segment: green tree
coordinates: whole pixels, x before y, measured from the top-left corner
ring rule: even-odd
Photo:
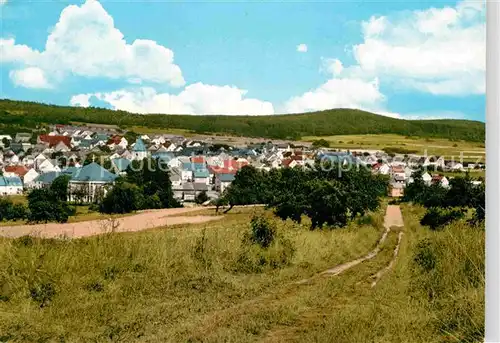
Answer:
[[[324,139],[321,139],[313,141],[312,146],[312,147],[316,148],[320,148],[323,147],[328,148],[330,147],[330,143],[326,140]]]
[[[206,191],[202,191],[196,196],[195,201],[198,204],[202,204],[209,200],[209,198]]]
[[[63,222],[67,222],[69,216],[73,214],[75,210],[68,206],[67,202],[61,200],[61,194],[58,194],[49,188],[43,188],[41,189],[35,189],[30,192],[28,196],[28,206],[29,210],[28,219],[31,222],[48,222],[52,221]]]
[[[62,201],[67,201],[68,197],[68,187],[70,179],[70,175],[61,175],[54,179],[54,180],[50,186],[50,189],[53,193],[57,200]]]
[[[111,214],[116,213],[122,214],[131,212],[140,209],[144,199],[138,186],[125,182],[117,182],[104,198],[100,205],[100,212]]]

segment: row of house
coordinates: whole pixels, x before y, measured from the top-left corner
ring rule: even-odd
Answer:
[[[12,137],[8,135],[0,136],[3,148],[0,153],[0,166],[3,173],[3,180],[0,184],[0,194],[16,194],[28,189],[47,186],[60,174],[70,174],[72,190],[85,188],[91,199],[98,197],[105,185],[112,184],[117,177],[125,174],[128,167],[135,161],[141,161],[148,156],[159,160],[169,170],[175,197],[182,201],[192,201],[201,192],[206,192],[209,198],[216,198],[231,184],[238,170],[247,164],[263,170],[278,168],[292,168],[312,165],[319,159],[329,159],[338,161],[343,164],[354,163],[371,168],[372,172],[391,176],[389,195],[402,196],[405,186],[412,182],[412,172],[416,166],[421,166],[459,170],[485,167],[477,164],[460,164],[438,158],[410,156],[402,160],[392,159],[382,152],[371,154],[360,152],[343,152],[324,149],[312,149],[306,146],[294,146],[289,143],[279,143],[265,142],[238,147],[216,145],[200,139],[189,139],[176,135],[141,135],[131,142],[113,128],[96,128],[65,125],[56,125],[49,133],[36,136],[22,132]],[[448,179],[438,175],[424,174],[425,183],[440,182],[443,186],[448,187]],[[110,164],[108,170],[101,167],[103,161],[94,161],[101,156]]]

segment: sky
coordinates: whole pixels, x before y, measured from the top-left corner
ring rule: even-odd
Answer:
[[[290,2],[236,1],[84,1],[0,0],[0,98],[34,101],[62,105],[102,107],[140,113],[258,115],[298,113],[337,108],[356,108],[391,117],[412,119],[449,118],[485,121],[485,74],[486,56],[485,1],[352,1]]]

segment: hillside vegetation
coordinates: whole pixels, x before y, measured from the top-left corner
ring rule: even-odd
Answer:
[[[336,109],[304,114],[275,115],[271,116],[175,115],[156,114],[142,115],[105,109],[56,106],[30,102],[7,100],[0,100],[0,132],[8,132],[15,128],[34,128],[41,123],[52,124],[66,124],[72,122],[80,122],[118,125],[122,127],[140,126],[162,130],[185,129],[197,133],[219,133],[239,136],[297,140],[304,136],[323,136],[357,134],[398,134],[406,136],[437,137],[481,142],[485,140],[485,124],[481,122],[462,120],[405,120],[386,117],[363,111],[350,109]]]
[[[365,254],[373,248],[382,231],[383,209],[359,218],[343,229],[310,231],[308,221],[301,224],[279,220],[266,213],[269,220],[275,223],[277,239],[266,249],[247,241],[253,211],[263,215],[264,209],[234,209],[222,221],[126,234],[110,234],[73,240],[60,240],[23,237],[15,240],[0,238],[0,341],[18,342],[332,342],[332,336],[338,342],[403,342],[408,343],[481,342],[484,334],[484,225],[472,226],[465,221],[457,221],[438,231],[430,230],[418,223],[425,210],[421,207],[404,204],[403,211],[405,225],[400,253],[394,266],[372,289],[370,275],[385,267],[392,258],[398,232],[393,229],[376,257],[357,266],[336,277],[319,277],[307,284],[294,283],[325,269]]]

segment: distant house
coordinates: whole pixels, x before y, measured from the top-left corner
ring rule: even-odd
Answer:
[[[133,159],[137,160],[141,160],[147,157],[148,153],[145,145],[142,139],[138,137],[133,147],[132,152]]]
[[[193,175],[193,180],[195,183],[199,183],[209,185],[210,183],[210,174],[207,168],[203,168],[205,169],[194,170]]]
[[[60,136],[62,135],[55,136],[45,135],[41,135],[37,138],[38,143],[42,143],[46,144],[49,148],[54,148],[58,147],[59,151],[69,151],[71,147],[71,137],[67,136]],[[63,142],[63,145],[59,144]]]
[[[35,164],[35,169],[40,173],[44,173],[52,171],[60,171],[60,169],[58,165],[57,167],[57,162],[54,160],[47,159]]]
[[[8,176],[9,175],[13,176],[17,176],[21,178],[22,179],[26,174],[29,170],[26,166],[22,165],[12,165],[8,166],[5,166],[4,171],[4,176]]]
[[[35,169],[31,169],[24,175],[23,179],[23,183],[24,187],[30,189],[30,188],[34,188],[34,181],[39,175],[39,174]]]
[[[402,197],[404,194],[404,184],[398,182],[394,182],[389,185],[389,194],[387,194],[391,197]]]
[[[230,173],[225,173],[227,174],[220,174],[216,175],[215,182],[215,186],[217,191],[221,193],[223,193],[226,188],[234,181],[235,177],[235,175]]]
[[[59,176],[61,175],[61,171],[50,171],[48,172],[39,174],[32,182],[30,186],[30,188],[40,188],[49,187],[54,180]]]
[[[0,195],[11,195],[22,194],[23,190],[23,186],[22,181],[18,176],[0,176]]]
[[[181,172],[179,169],[175,168],[170,170],[170,180],[172,184],[173,188],[180,187],[182,184],[182,179]]]
[[[125,174],[126,171],[128,167],[131,163],[131,160],[123,158],[113,158],[115,159],[111,159],[112,168],[116,175],[117,174]]]
[[[432,180],[432,178],[430,174],[426,172],[422,175],[422,179],[423,181],[426,185],[430,185]]]
[[[21,133],[16,133],[15,140],[17,142],[24,142],[28,143],[30,140],[32,136],[32,134],[30,133],[23,133],[19,132]]]
[[[94,202],[100,198],[105,196],[107,192],[107,187],[113,184],[117,177],[117,175],[110,172],[95,162],[92,163],[80,168],[74,173],[69,182],[68,188],[69,190],[69,197],[70,201],[82,200],[85,202]],[[83,199],[76,199],[75,192],[78,190],[85,190],[85,195]]]

